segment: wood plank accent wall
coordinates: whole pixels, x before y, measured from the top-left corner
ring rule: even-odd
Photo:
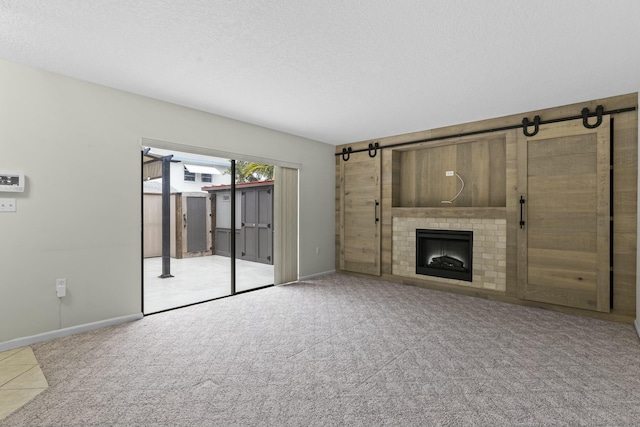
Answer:
[[[634,112],[613,115],[615,132],[614,147],[614,231],[613,236],[614,262],[614,306],[610,314],[593,312],[542,303],[534,303],[518,299],[516,295],[517,285],[516,233],[518,228],[519,214],[517,179],[517,159],[516,140],[518,129],[494,134],[423,143],[400,148],[379,150],[377,154],[382,156],[381,187],[381,270],[383,279],[403,283],[463,293],[520,304],[543,307],[554,310],[621,321],[630,322],[635,318],[636,270],[637,165],[638,114]],[[504,139],[504,178],[505,186],[503,206],[506,206],[507,229],[507,287],[505,293],[464,289],[459,287],[439,285],[426,279],[408,281],[392,275],[392,235],[393,209],[405,204],[404,198],[411,198],[411,182],[401,185],[405,166],[402,162],[403,153],[412,150],[430,149],[446,145],[470,143],[480,140],[493,140],[497,138]],[[639,105],[637,93],[629,94],[511,115],[497,118],[348,144],[336,147],[336,153],[341,153],[342,148],[367,149],[369,144],[377,142],[382,146],[521,124],[523,117],[527,117],[531,120],[539,114],[543,121],[578,115],[585,106],[595,112],[597,105],[603,105],[606,111]],[[336,267],[339,272],[338,255],[340,251],[339,223],[340,213],[336,202]],[[336,199],[339,193],[340,167],[341,157],[336,155]],[[368,156],[366,151],[351,156]],[[596,120],[591,117],[590,124]]]
[[[464,207],[506,207],[506,161],[505,136],[500,138],[480,139],[470,142],[457,144],[452,140],[449,145],[415,150],[399,151],[400,161],[400,181],[399,185],[400,195],[398,202],[400,207],[444,207],[443,201],[451,200],[461,188],[461,181],[455,176],[446,176],[445,171],[454,171],[459,174],[466,184],[465,191],[453,202],[453,206]]]

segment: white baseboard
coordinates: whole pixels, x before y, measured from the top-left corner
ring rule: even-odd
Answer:
[[[640,338],[640,324],[637,318],[636,320],[635,318],[634,325],[636,332]]]
[[[143,316],[142,312],[136,314],[109,319],[61,329],[30,336],[18,338],[0,343],[0,352],[14,349],[37,343],[76,334],[101,328],[129,322],[141,319]]]
[[[335,270],[329,270],[331,271],[327,271],[313,274],[302,277],[300,277],[298,281],[302,281],[309,280],[323,276],[335,273],[337,271]]]

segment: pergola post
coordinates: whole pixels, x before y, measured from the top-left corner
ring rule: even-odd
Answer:
[[[167,278],[174,277],[170,271],[170,205],[170,166],[173,155],[171,155],[162,157],[162,274],[158,277],[163,278]]]

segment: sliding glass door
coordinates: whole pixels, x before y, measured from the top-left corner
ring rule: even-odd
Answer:
[[[150,314],[228,296],[236,293],[271,285],[274,281],[273,232],[273,205],[274,183],[272,166],[164,149],[145,147],[143,154],[143,182],[142,189],[143,219],[143,313]]]

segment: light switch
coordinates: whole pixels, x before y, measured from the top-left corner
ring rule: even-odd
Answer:
[[[16,212],[16,199],[14,198],[1,198],[0,201],[0,212]]]

